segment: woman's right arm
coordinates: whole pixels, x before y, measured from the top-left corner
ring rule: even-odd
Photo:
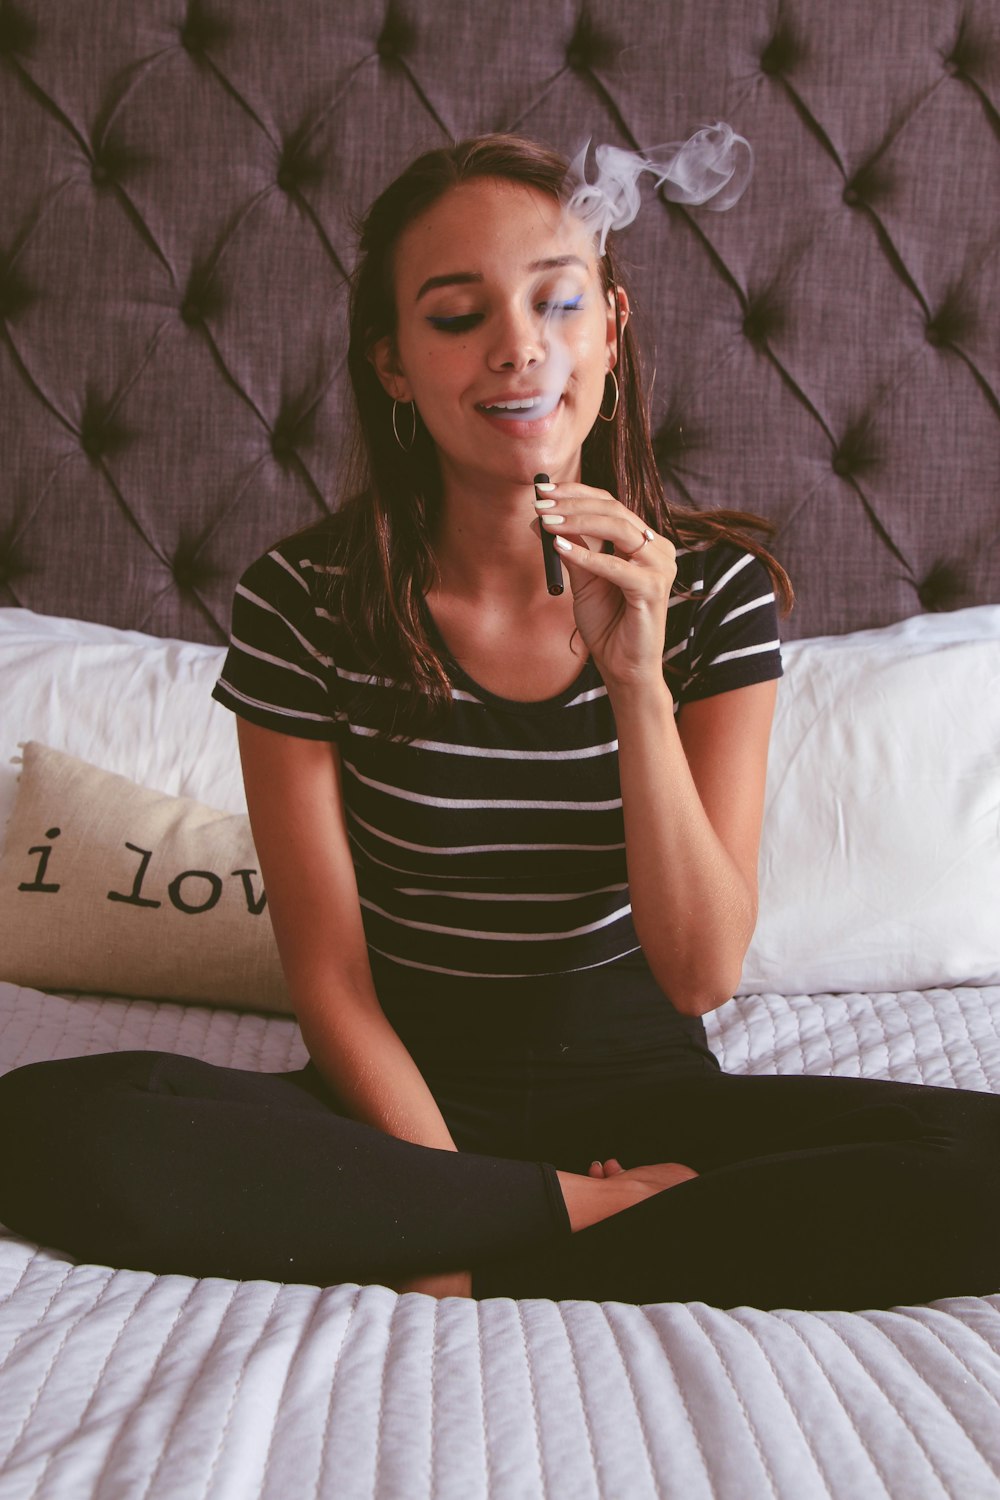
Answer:
[[[374,990],[344,812],[339,753],[333,744],[285,735],[238,719],[239,740],[250,820],[285,980],[311,1058],[352,1117],[402,1139],[438,1149],[456,1150],[441,1112],[415,1062],[386,1017]]]

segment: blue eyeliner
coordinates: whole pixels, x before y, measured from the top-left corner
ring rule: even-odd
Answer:
[[[483,317],[479,312],[461,315],[447,316],[431,315],[426,320],[435,328],[442,332],[458,333],[470,330]],[[569,301],[546,306],[545,315],[547,316],[557,313],[569,313],[580,309],[583,294],[581,293]]]

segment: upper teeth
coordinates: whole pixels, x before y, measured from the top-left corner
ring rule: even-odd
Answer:
[[[492,402],[487,404],[487,409],[504,409],[511,410],[530,409],[539,403],[540,398],[523,398],[516,400]]]

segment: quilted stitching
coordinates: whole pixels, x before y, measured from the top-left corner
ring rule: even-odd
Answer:
[[[429,1472],[448,1494],[499,1500],[565,1493],[562,1453],[574,1452],[573,1493],[621,1500],[622,1456],[631,1462],[628,1499],[708,1497],[854,1500],[859,1493],[922,1500],[945,1493],[991,1494],[988,1473],[1000,1470],[1000,1298],[962,1299],[901,1313],[831,1314],[732,1312],[666,1305],[644,1309],[592,1304],[433,1303],[376,1287],[315,1289],[259,1283],[200,1282],[69,1266],[61,1258],[0,1237],[0,1271],[13,1290],[0,1303],[7,1356],[0,1363],[0,1461],[41,1500],[63,1500],[81,1467],[105,1489],[177,1500],[202,1492],[216,1500],[265,1495],[388,1496],[410,1463],[415,1494],[426,1493]],[[909,1078],[938,1067],[943,1046],[953,1073],[1000,1086],[1000,1054],[986,1045],[974,1070],[972,1062],[1000,990],[872,997],[755,998],[723,1018],[715,1042],[748,1071],[781,1071],[828,1060],[812,1046],[820,1021],[830,1018],[840,1072],[873,1073],[875,1059]],[[199,1013],[186,1031],[179,1007],[37,996],[0,986],[3,1057],[66,1055],[81,1043],[162,1045],[166,1037],[220,1060],[267,1068],[284,1067],[296,1030],[287,1019]],[[814,1461],[788,1486],[788,1440],[797,1429]],[[474,1399],[455,1406],[459,1387]]]

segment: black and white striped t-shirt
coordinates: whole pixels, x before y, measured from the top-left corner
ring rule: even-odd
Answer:
[[[402,688],[369,674],[337,620],[336,573],[323,561],[329,554],[328,532],[321,526],[280,543],[246,570],[236,591],[230,652],[213,696],[236,713],[258,725],[299,737],[336,741],[342,761],[346,812],[367,939],[372,951],[412,971],[487,978],[543,975],[592,968],[637,949],[629,902],[615,724],[604,684],[590,659],[568,690],[545,702],[513,703],[481,689],[452,661],[428,614],[428,625],[453,685],[451,713],[431,731],[405,744],[376,737],[376,728],[391,725]],[[679,554],[677,596],[670,601],[665,654],[676,705],[782,675],[774,597],[767,571],[750,553],[728,543]]]

